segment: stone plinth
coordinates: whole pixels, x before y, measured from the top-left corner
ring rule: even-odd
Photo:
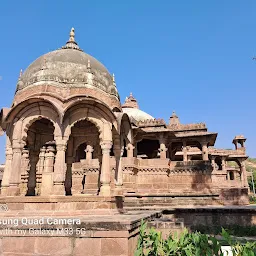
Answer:
[[[36,212],[47,211],[60,212],[64,212],[87,211],[90,213],[99,211],[107,213],[112,214],[112,212],[122,212],[123,206],[123,196],[112,196],[108,197],[85,195],[78,195],[76,196],[45,196],[36,197],[38,196],[30,197],[19,196],[11,197],[0,197],[0,204],[6,204],[9,211],[20,212],[30,212],[28,211]]]
[[[47,215],[41,216],[26,215],[18,216],[14,213],[7,218],[1,211],[0,216],[0,220],[13,218],[18,220],[18,224],[0,225],[1,236],[0,241],[0,247],[1,255],[5,256],[10,255],[17,256],[23,254],[28,256],[37,255],[44,256],[48,255],[61,256],[108,256],[112,255],[121,256],[133,256],[137,244],[137,240],[141,219],[150,219],[158,216],[159,212],[155,211],[147,212],[130,212],[129,214],[101,215],[88,216],[78,215],[60,216],[57,214],[50,216],[53,219],[79,219],[81,223],[68,225],[62,224],[47,224]],[[39,225],[35,224],[23,225],[22,221],[24,217],[32,219],[39,219],[44,218],[44,224]]]

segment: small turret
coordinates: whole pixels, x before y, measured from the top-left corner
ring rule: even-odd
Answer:
[[[131,95],[127,98],[126,96],[125,102],[122,106],[122,108],[134,108],[139,109],[138,103],[136,99],[133,97],[132,93],[129,94]]]
[[[235,148],[236,150],[241,149],[245,150],[245,144],[244,146],[246,139],[243,135],[239,135],[235,136],[235,137],[232,142],[235,146]],[[239,146],[240,143],[240,148]]]
[[[179,125],[180,123],[179,119],[174,110],[172,114],[172,115],[169,120],[169,125]]]

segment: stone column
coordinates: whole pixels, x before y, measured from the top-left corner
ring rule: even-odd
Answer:
[[[183,162],[187,162],[188,161],[187,154],[187,150],[186,141],[183,141],[183,151],[182,149],[183,153]]]
[[[129,143],[126,148],[127,152],[127,157],[130,158],[134,157],[134,152],[133,152],[135,147],[130,143]]]
[[[243,159],[240,163],[241,165],[241,173],[242,183],[242,187],[246,187],[247,188],[249,187],[247,177],[247,173],[246,169],[245,162]]]
[[[72,187],[72,168],[73,158],[74,157],[70,156],[68,157],[67,158],[67,168],[65,181],[65,185],[66,195],[71,195],[72,193],[71,189]]]
[[[13,155],[11,171],[10,175],[9,184],[8,195],[13,196],[15,196],[20,195],[20,191],[21,171],[21,162],[22,150],[23,146],[21,146],[18,142],[17,145],[14,141],[13,146]]]
[[[54,175],[53,194],[56,195],[65,195],[65,180],[66,168],[65,157],[66,145],[64,141],[60,142],[56,142],[56,153],[54,169]]]
[[[123,177],[122,162],[122,158],[124,151],[124,147],[119,145],[114,147],[114,153],[116,161],[116,170],[115,181],[116,189],[120,190],[122,189],[123,181]]]
[[[86,160],[91,160],[92,158],[92,154],[94,150],[93,147],[94,146],[88,145],[86,147],[85,153],[86,151]]]
[[[100,195],[103,196],[110,196],[111,193],[110,186],[111,173],[110,166],[110,151],[112,146],[112,142],[110,141],[104,141],[101,143],[102,155],[101,171],[100,178],[101,185],[100,190]]]
[[[49,195],[52,193],[53,183],[53,179],[54,163],[55,153],[55,149],[53,145],[48,145],[46,149],[45,156],[44,167],[42,175],[41,192],[41,194],[42,196]]]
[[[44,146],[40,149],[38,165],[38,169],[36,175],[36,195],[40,195],[41,191],[42,175],[44,169],[45,155],[46,151],[46,147]]]
[[[4,171],[3,176],[1,188],[1,195],[7,196],[8,194],[9,183],[10,175],[12,167],[12,162],[13,154],[12,149],[11,147],[7,147],[6,150],[6,159]]]
[[[213,171],[216,171],[215,164],[215,157],[213,156],[211,156],[211,165],[213,169]]]
[[[204,161],[208,161],[209,160],[208,151],[207,142],[203,142],[201,143],[202,147],[202,158]]]
[[[28,175],[29,161],[29,150],[27,149],[23,149],[22,154],[21,175],[21,189],[20,194],[23,196],[25,196],[27,191]]]
[[[31,151],[33,152],[30,152],[30,167],[28,181],[28,186],[27,195],[32,196],[36,195],[35,194],[36,182],[36,166],[38,161],[38,157],[36,152],[35,151]]]
[[[225,157],[221,157],[221,161],[222,171],[226,171],[226,168]]]
[[[159,150],[160,154],[160,158],[162,159],[166,159],[167,150],[168,150],[166,147],[164,138],[162,136],[159,140],[160,146]]]

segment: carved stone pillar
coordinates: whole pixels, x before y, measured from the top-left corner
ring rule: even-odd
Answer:
[[[30,157],[29,155],[30,161],[30,167],[28,180],[28,184],[27,189],[28,187],[27,194],[28,195],[33,196],[35,195],[36,181],[36,168],[38,160],[37,152],[33,151],[31,152],[30,153]]]
[[[166,159],[167,157],[167,150],[168,150],[166,146],[166,141],[163,135],[161,135],[159,140],[160,146],[160,148],[158,150],[160,154],[160,158],[162,159]]]
[[[247,177],[247,173],[246,169],[245,162],[243,159],[240,163],[241,165],[241,173],[242,183],[242,187],[246,187],[247,188],[249,187]]]
[[[88,145],[86,147],[85,153],[86,151],[86,160],[91,160],[92,158],[92,154],[94,150],[93,147],[94,146]]]
[[[187,154],[188,149],[187,151],[186,141],[183,141],[183,150],[182,148],[183,154],[183,162],[187,162],[188,161]]]
[[[72,168],[73,158],[74,157],[70,156],[68,157],[67,158],[67,168],[65,181],[65,185],[66,195],[70,195],[73,193],[71,192],[72,186]]]
[[[66,171],[65,154],[66,146],[65,142],[60,142],[62,143],[57,142],[59,143],[56,143],[56,153],[54,169],[54,175],[53,194],[56,195],[65,195],[65,177]]]
[[[161,143],[160,146],[159,150],[160,154],[160,158],[162,159],[166,159],[166,153],[168,149],[166,147],[164,143]]]
[[[222,157],[221,160],[222,171],[226,171],[226,166],[225,157]]]
[[[41,194],[42,196],[49,195],[52,193],[53,183],[53,179],[54,163],[55,153],[55,149],[53,145],[48,145],[46,149],[45,156],[44,167],[42,175],[41,192]]]
[[[19,144],[17,145],[16,146],[14,142],[13,151],[13,155],[11,171],[10,175],[9,184],[8,195],[15,196],[20,195],[20,187],[21,175],[20,177],[21,169],[21,164],[22,148],[24,147]]]
[[[23,196],[25,196],[27,191],[28,176],[29,164],[29,150],[24,148],[22,152],[22,156],[21,171],[21,181],[20,194]]]
[[[124,151],[124,147],[119,145],[114,147],[114,153],[116,161],[116,167],[115,184],[117,189],[121,189],[121,188],[123,184],[123,177],[122,162],[122,158]]]
[[[105,196],[110,196],[111,193],[110,188],[110,180],[111,176],[110,163],[110,151],[112,146],[112,142],[110,141],[104,141],[101,143],[102,155],[101,171],[100,178],[101,185],[100,190],[100,195]]]
[[[135,147],[130,143],[129,143],[126,148],[127,152],[127,157],[131,158],[134,157],[134,149]]]
[[[36,195],[40,195],[41,193],[42,174],[44,169],[45,155],[46,151],[46,147],[44,146],[40,149],[38,165],[38,169],[36,175]]]
[[[208,161],[209,160],[208,151],[207,142],[203,142],[201,143],[202,147],[202,158],[204,161]]]
[[[11,147],[7,147],[6,150],[6,159],[4,171],[3,176],[1,188],[1,195],[3,195],[7,196],[8,194],[9,183],[10,175],[12,167],[12,162],[13,154],[12,149]]]
[[[213,171],[217,171],[216,170],[215,166],[216,167],[215,161],[215,157],[213,156],[211,156],[211,164]]]

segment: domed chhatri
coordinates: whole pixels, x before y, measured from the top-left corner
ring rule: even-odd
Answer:
[[[75,40],[74,28],[72,28],[70,32],[70,37],[66,44],[60,49],[45,54],[34,61],[20,76],[17,84],[16,95],[23,94],[26,90],[26,97],[36,93],[48,90],[52,93],[57,90],[44,87],[49,86],[57,88],[58,95],[66,98],[75,94],[85,94],[89,96],[98,98],[106,103],[106,97],[100,97],[110,95],[113,106],[110,107],[120,107],[119,97],[115,82],[112,76],[108,71],[105,66],[93,57],[82,51]],[[97,91],[99,93],[93,93]]]

